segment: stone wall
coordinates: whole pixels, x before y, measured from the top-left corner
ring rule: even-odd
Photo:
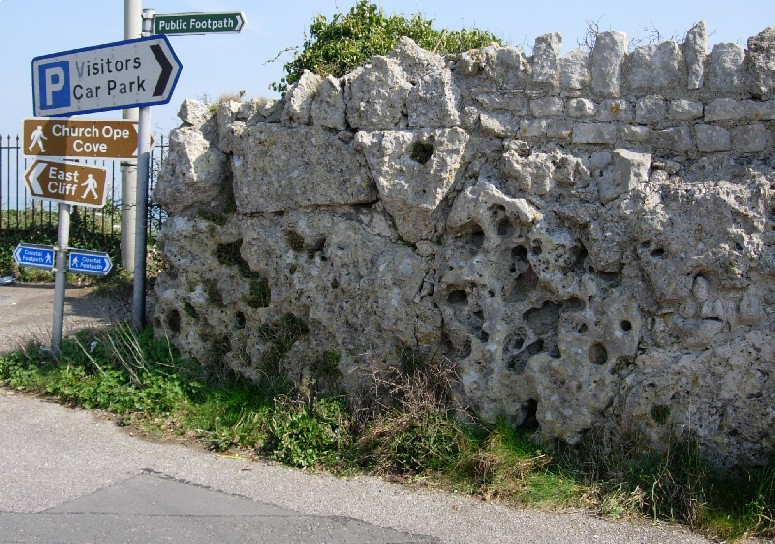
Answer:
[[[156,331],[169,336],[184,353],[257,379],[282,371],[295,380],[313,377],[321,387],[353,390],[369,382],[373,370],[409,357],[443,356],[455,363],[459,376],[458,399],[484,419],[507,418],[515,424],[536,418],[539,438],[575,443],[593,426],[607,422],[642,431],[659,447],[670,433],[694,433],[707,453],[723,464],[771,462],[775,444],[775,206],[773,202],[775,114],[775,26],[749,39],[747,50],[735,44],[716,44],[709,53],[704,23],[690,29],[683,43],[666,42],[630,49],[624,33],[601,32],[591,51],[577,49],[560,58],[560,34],[539,36],[529,57],[518,48],[492,46],[445,58],[421,49],[405,38],[393,52],[339,79],[306,74],[281,100],[222,103],[214,114],[204,105],[187,99],[181,110],[182,126],[173,131],[155,197],[169,213],[160,241],[169,269],[157,279]]]

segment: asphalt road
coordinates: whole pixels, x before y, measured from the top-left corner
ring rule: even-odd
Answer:
[[[672,526],[601,520],[581,511],[556,514],[516,510],[464,496],[423,489],[411,489],[368,477],[345,479],[302,472],[280,466],[220,456],[207,451],[175,443],[156,443],[136,437],[98,412],[69,409],[58,404],[0,389],[0,543],[41,542],[176,542],[190,544],[207,542],[350,543],[536,543],[596,542],[605,543],[697,543],[709,541]],[[53,287],[0,286],[0,353],[31,337],[45,343],[50,334]],[[94,295],[88,290],[68,289],[66,331],[109,324],[121,307]]]

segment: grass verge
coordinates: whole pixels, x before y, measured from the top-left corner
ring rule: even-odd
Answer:
[[[673,442],[661,453],[646,453],[638,437],[615,429],[595,429],[578,448],[557,448],[551,453],[535,444],[530,428],[515,428],[502,420],[493,425],[460,422],[467,419],[448,393],[455,378],[453,369],[446,360],[415,358],[408,364],[374,376],[373,400],[317,395],[314,382],[291,384],[278,379],[258,386],[235,376],[210,376],[198,362],[183,359],[167,341],[155,339],[150,328],[137,336],[124,326],[103,333],[84,332],[64,340],[58,358],[36,346],[0,358],[0,386],[55,397],[67,404],[113,412],[118,424],[135,426],[149,433],[187,437],[215,450],[271,459],[294,466],[343,474],[368,473],[384,475],[401,481],[425,483],[514,505],[545,509],[584,508],[607,517],[645,517],[679,522],[707,535],[728,540],[746,536],[775,537],[775,465],[731,474],[720,472],[702,458],[694,441]]]

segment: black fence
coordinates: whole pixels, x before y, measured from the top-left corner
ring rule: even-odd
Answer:
[[[24,156],[20,143],[20,136],[0,136],[0,230],[25,230],[38,227],[56,227],[58,215],[58,204],[31,197],[23,176],[33,160]],[[106,205],[102,209],[77,207],[76,211],[94,233],[103,236],[121,238],[121,161],[111,160],[88,160],[87,163],[108,169]],[[149,167],[149,195],[147,224],[149,238],[158,232],[166,216],[159,206],[154,203],[151,196],[157,180],[157,175],[167,152],[168,144],[162,135],[152,149]]]

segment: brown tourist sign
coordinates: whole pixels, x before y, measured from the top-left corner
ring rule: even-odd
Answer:
[[[62,203],[98,208],[102,208],[105,203],[107,170],[104,168],[69,162],[61,162],[42,160],[35,160],[25,174],[25,181],[32,196],[36,198]]]
[[[24,155],[46,157],[80,157],[114,159],[137,159],[138,133],[137,122],[129,120],[83,120],[48,118],[30,118],[23,121],[24,140],[22,146]]]

